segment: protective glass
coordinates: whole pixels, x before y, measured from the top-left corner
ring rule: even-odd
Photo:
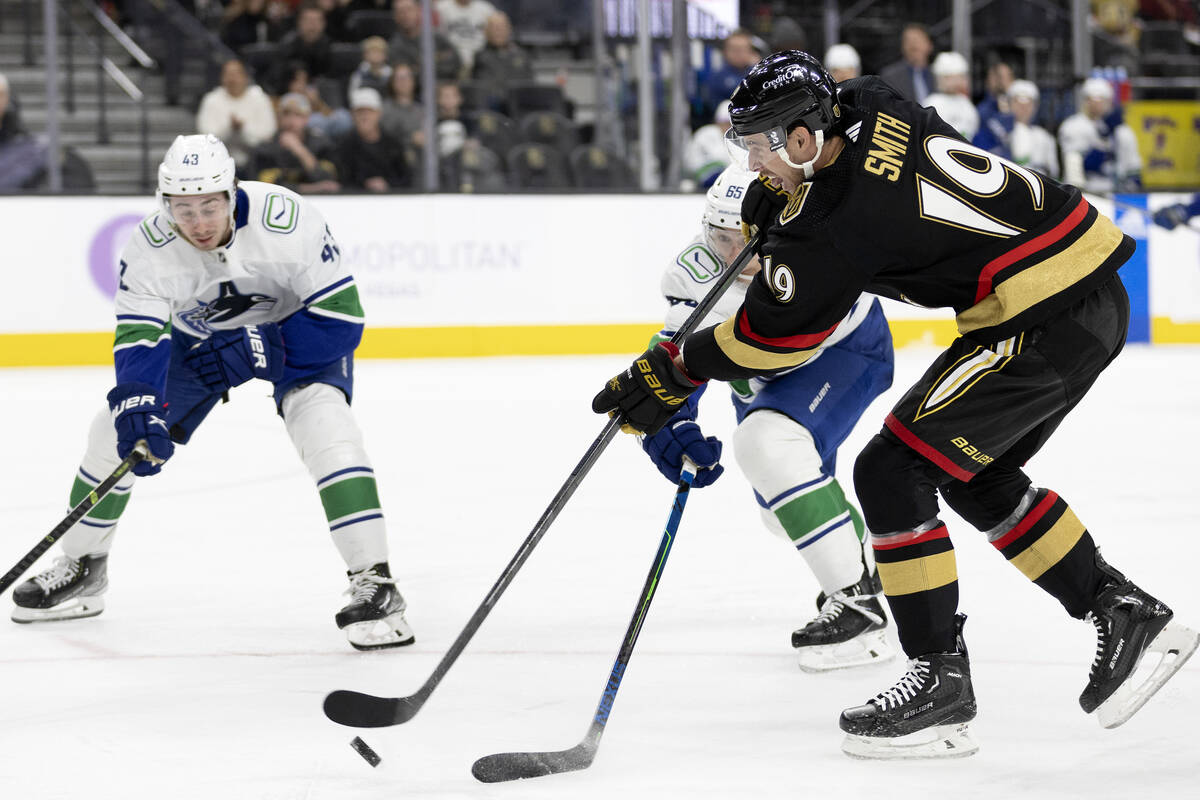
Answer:
[[[765,131],[746,135],[738,135],[732,126],[727,132],[724,141],[733,163],[746,170],[757,171],[776,154],[783,151],[780,155],[786,155],[787,132],[783,126],[776,126]]]

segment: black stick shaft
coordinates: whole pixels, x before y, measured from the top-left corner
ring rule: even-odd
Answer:
[[[382,727],[406,722],[416,714],[456,661],[483,622],[589,471],[614,437],[622,423],[619,417],[610,419],[566,480],[488,593],[429,677],[415,694],[402,698],[383,698],[345,690],[337,690],[327,695],[324,704],[325,715],[335,722],[354,727]],[[698,327],[728,289],[752,257],[759,238],[756,234],[670,339],[677,344]]]
[[[5,574],[0,580],[0,594],[7,589],[44,553],[67,531],[103,499],[122,478],[138,463],[146,456],[142,449],[135,449],[118,465],[116,469],[75,506],[62,521]]]

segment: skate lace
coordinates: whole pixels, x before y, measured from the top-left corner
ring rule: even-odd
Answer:
[[[384,584],[395,584],[395,580],[391,578],[386,578],[371,569],[350,575],[350,585],[344,593],[350,595],[352,602],[356,603],[365,602],[371,602],[374,598],[375,592],[378,586]]]
[[[828,596],[817,617],[814,618],[810,624],[830,624],[835,621],[845,607],[845,605],[842,601],[845,596],[838,592]]]
[[[930,673],[929,664],[921,659],[914,659],[909,661],[909,670],[894,686],[880,693],[873,701],[883,710],[899,706],[915,697],[924,684]]]
[[[1105,651],[1108,645],[1108,640],[1110,632],[1109,627],[1104,620],[1089,611],[1086,618],[1095,626],[1097,633],[1097,644],[1096,651],[1091,669],[1093,676],[1099,668]]]
[[[48,593],[68,584],[78,576],[81,568],[80,562],[67,556],[59,556],[50,568],[37,575],[33,579],[44,592]]]

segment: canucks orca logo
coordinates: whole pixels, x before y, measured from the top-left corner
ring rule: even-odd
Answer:
[[[200,301],[196,307],[180,314],[181,319],[194,329],[206,333],[211,333],[213,329],[211,324],[229,322],[250,311],[270,310],[278,300],[268,295],[256,293],[244,294],[239,293],[233,281],[220,282],[218,297],[210,302]]]

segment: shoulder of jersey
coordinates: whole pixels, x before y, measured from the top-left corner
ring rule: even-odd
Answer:
[[[709,286],[721,273],[723,266],[701,239],[697,237],[677,254],[674,260],[663,273],[661,284],[662,291],[665,296],[686,299],[698,299],[706,294]]]
[[[245,224],[267,232],[285,236],[294,232],[300,227],[302,214],[305,208],[305,201],[300,195],[284,187],[273,184],[255,181],[242,181],[238,183],[238,191],[246,196],[247,202]]]

